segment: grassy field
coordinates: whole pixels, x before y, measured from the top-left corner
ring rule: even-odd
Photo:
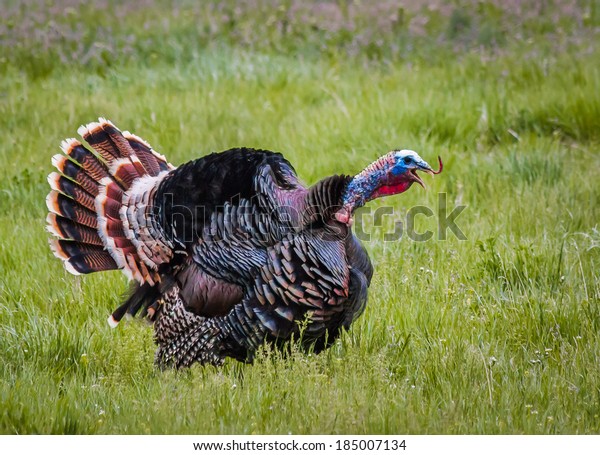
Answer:
[[[0,433],[193,433],[360,433],[452,433],[563,434],[600,432],[600,73],[600,8],[596,1],[482,2],[349,2],[249,1],[194,4],[145,1],[123,7],[105,1],[86,6],[80,1],[16,2],[2,0],[0,26],[0,373]],[[309,185],[327,174],[356,172],[390,148],[413,148],[433,165],[440,154],[447,168],[424,191],[418,186],[403,195],[372,204],[372,208],[390,206],[396,211],[375,228],[366,214],[363,225],[371,240],[364,243],[377,267],[366,312],[332,349],[317,356],[295,351],[288,359],[266,349],[252,366],[229,361],[220,369],[196,366],[186,371],[158,371],[153,365],[152,327],[135,320],[111,330],[105,321],[128,287],[120,273],[72,277],[50,253],[45,230],[47,176],[61,140],[101,115],[146,139],[176,165],[210,152],[241,145],[282,151]],[[385,234],[416,204],[432,208],[436,217],[417,216],[415,230],[435,232],[431,241],[384,241]],[[467,206],[456,221],[467,240],[442,235],[437,216],[439,193],[447,194],[448,213],[456,206]]]

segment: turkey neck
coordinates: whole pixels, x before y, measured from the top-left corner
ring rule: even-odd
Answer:
[[[322,180],[310,187],[306,196],[301,211],[302,219],[304,225],[310,225],[316,223],[328,223],[336,212],[342,207],[342,201],[344,193],[352,177],[344,175],[333,175]]]
[[[387,157],[382,157],[368,166],[361,172],[352,178],[348,183],[343,196],[343,205],[351,214],[355,210],[363,206],[369,201],[377,197],[377,193],[382,181],[387,173],[390,165],[389,161]]]

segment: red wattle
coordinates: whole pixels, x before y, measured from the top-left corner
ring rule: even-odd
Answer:
[[[372,199],[379,197],[398,194],[404,192],[410,187],[413,182],[411,181],[404,181],[400,183],[395,185],[385,185],[377,189],[373,194]]]

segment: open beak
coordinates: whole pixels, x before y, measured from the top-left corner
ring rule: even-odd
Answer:
[[[439,169],[435,172],[425,161],[417,168],[412,169],[408,172],[410,172],[412,176],[412,180],[420,184],[423,188],[427,187],[417,173],[418,170],[422,171],[432,176],[432,177],[442,172],[443,168],[443,164],[440,156],[438,156]]]
[[[409,170],[410,175],[412,181],[416,182],[421,185],[424,189],[426,189],[426,185],[417,173],[418,170],[422,170],[426,172],[428,172],[428,170],[418,168],[414,168]]]

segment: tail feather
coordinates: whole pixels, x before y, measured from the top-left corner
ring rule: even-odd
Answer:
[[[131,146],[147,173],[152,176],[156,176],[163,170],[167,170],[166,168],[162,169],[159,161],[156,156],[152,153],[151,148],[140,139],[130,133],[124,132],[123,134],[128,140]]]
[[[70,257],[80,254],[90,254],[105,251],[104,247],[78,242],[73,240],[57,239],[50,239],[50,246],[55,255],[62,258],[67,259]]]
[[[100,182],[102,185],[101,191],[103,191],[103,194],[108,198],[117,201],[122,201],[124,193],[123,189],[119,186],[117,182],[106,178]]]
[[[122,182],[125,188],[129,189],[134,181],[144,175],[144,169],[139,160],[130,157],[128,158],[120,158],[112,162],[109,168],[109,172],[117,181]],[[134,164],[139,162],[139,168]]]
[[[73,268],[82,274],[86,274],[99,271],[113,270],[117,267],[115,261],[107,251],[98,252],[85,254],[81,253],[70,257],[68,261]]]
[[[120,156],[125,157],[136,154],[129,143],[118,128],[108,120],[101,118],[99,120],[99,129],[94,130],[94,134],[96,134],[98,139],[109,142],[113,151],[117,153]],[[83,136],[86,141],[89,140],[84,136]]]
[[[145,284],[135,288],[128,299],[125,303],[126,308],[123,314],[125,314],[125,311],[132,316],[135,316],[143,306],[144,309],[143,314],[146,314],[145,308],[146,308],[154,304],[160,297],[160,293],[158,287]]]
[[[149,316],[150,321],[155,320],[159,313],[160,307],[159,301],[164,293],[173,288],[174,284],[172,277],[168,277],[156,285],[147,282],[142,284],[136,283],[131,289],[130,294],[125,303],[115,310],[109,320],[114,327],[122,318],[126,313],[133,317],[141,310],[141,317]],[[153,308],[153,314],[149,315],[149,308]]]
[[[113,180],[117,181],[124,189],[130,188],[134,180],[148,174],[126,138],[122,134],[110,121],[100,118],[98,122],[94,122],[79,128],[78,132],[84,139],[105,161],[108,166],[108,172]]]
[[[99,214],[113,220],[119,220],[119,214],[121,206],[121,202],[110,197],[106,196],[106,198],[101,197],[105,195],[101,194],[97,200],[100,201],[100,210],[98,210]]]
[[[86,125],[82,125],[77,132],[105,161],[109,163],[116,159],[129,156],[133,150],[128,145],[126,146],[119,141],[114,140],[115,133],[121,134],[110,121],[100,118],[98,122],[93,122]],[[113,136],[111,138],[111,132]]]
[[[149,175],[155,176],[164,171],[169,171],[175,168],[168,162],[164,156],[154,151],[149,144],[139,137],[126,131],[122,134],[128,141],[147,171]]]
[[[84,206],[74,202],[74,200],[62,194],[55,190],[52,190],[48,195],[46,199],[47,208],[51,212],[69,219],[77,223],[93,228],[98,228],[98,223],[96,213],[90,210]]]
[[[90,177],[80,165],[80,164],[68,159],[68,156],[57,154],[52,159],[52,164],[64,175],[79,184],[82,188],[95,197],[98,193],[98,183]]]
[[[158,264],[153,263],[145,253],[141,254],[139,250],[147,247],[143,242],[135,239],[139,232],[130,226],[127,217],[136,216],[136,208],[128,208],[131,195],[150,190],[163,177],[158,175],[173,168],[163,156],[155,152],[148,144],[138,137],[129,133],[122,133],[109,121],[101,118],[97,121],[81,127],[77,131],[90,146],[91,150],[75,139],[67,139],[60,144],[64,155],[55,155],[51,161],[58,171],[47,176],[51,189],[46,199],[49,214],[47,218],[48,230],[59,239],[51,240],[51,248],[55,255],[64,261],[65,269],[74,274],[120,269],[138,282],[153,285],[160,280],[157,272]],[[143,186],[135,184],[139,178],[159,177],[154,182],[146,180]],[[144,202],[151,203],[146,195]],[[131,199],[139,202],[139,196]],[[158,257],[170,257],[168,253]],[[121,318],[114,317],[115,324]]]
[[[81,166],[87,174],[93,181],[98,182],[104,178],[109,177],[108,170],[103,162],[83,146],[80,142],[75,139],[68,139],[62,142],[61,147],[64,153]]]
[[[108,324],[113,328],[117,327],[117,326],[127,311],[129,306],[129,302],[127,300],[125,303],[121,305],[109,316],[108,320]]]
[[[98,235],[97,230],[72,221],[69,219],[53,213],[49,213],[46,220],[48,225],[48,230],[58,237],[67,240],[74,240],[83,243],[94,245],[103,246],[103,242]]]
[[[60,192],[74,200],[80,205],[92,211],[95,211],[95,202],[94,197],[80,186],[79,185],[56,172],[54,172],[48,175],[48,183],[53,190]]]

